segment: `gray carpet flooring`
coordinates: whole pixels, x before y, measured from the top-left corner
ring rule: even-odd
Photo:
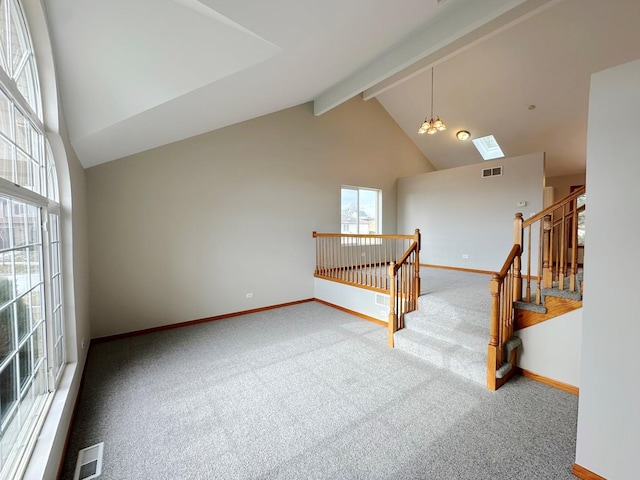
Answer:
[[[575,449],[577,397],[524,378],[517,378],[495,393],[386,345],[387,329],[315,302],[255,314],[92,345],[65,461],[62,479],[72,479],[78,449],[105,441],[102,480],[227,479],[570,479]]]

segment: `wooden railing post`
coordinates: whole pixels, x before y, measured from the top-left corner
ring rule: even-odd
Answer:
[[[395,311],[396,293],[396,277],[395,262],[391,260],[389,267],[390,288],[389,291],[389,304],[388,327],[388,345],[390,348],[394,348],[394,335],[397,330],[397,315]]]
[[[491,390],[496,390],[496,372],[498,367],[499,355],[499,333],[500,311],[500,274],[494,273],[490,282],[491,304],[490,331],[490,338],[488,346],[487,375],[487,388]]]
[[[544,288],[552,288],[553,278],[553,271],[552,266],[553,260],[551,257],[551,241],[552,219],[551,215],[546,215],[542,220],[542,225],[543,231],[541,251],[542,255],[542,282]]]
[[[414,241],[417,245],[415,253],[415,272],[414,289],[416,300],[416,304],[413,308],[417,308],[417,297],[420,296],[421,288],[420,266],[419,259],[419,254],[421,247],[421,235],[419,229],[415,229],[414,236]]]
[[[514,291],[513,300],[516,301],[522,300],[523,296],[522,285],[521,264],[521,260],[523,249],[523,214],[519,212],[515,214],[514,225],[514,245],[520,245],[520,252],[515,259],[513,272],[514,278]]]

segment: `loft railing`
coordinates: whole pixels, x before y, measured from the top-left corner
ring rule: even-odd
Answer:
[[[519,342],[513,337],[514,301],[523,301],[541,304],[542,288],[551,288],[555,285],[562,290],[575,291],[579,288],[577,278],[579,264],[578,259],[579,239],[582,235],[579,217],[586,207],[584,202],[585,187],[580,187],[568,196],[528,219],[524,221],[521,213],[517,213],[514,222],[514,244],[500,272],[493,274],[490,284],[490,292],[492,296],[492,305],[490,325],[490,339],[488,349],[487,388],[494,390],[503,384],[514,371],[516,350]],[[532,232],[537,226],[537,232]]]
[[[337,234],[313,232],[313,236],[316,240],[316,264],[314,276],[350,285],[387,293],[390,288],[390,280],[388,276],[388,265],[392,262],[397,262],[410,247],[414,239],[414,235],[376,235],[354,234]]]
[[[524,285],[520,282],[516,299],[541,304],[541,288],[552,288],[555,281],[560,290],[576,291],[578,284],[576,278],[578,271],[578,257],[580,233],[579,216],[587,208],[584,202],[585,186],[576,190],[566,197],[528,219],[523,221],[522,214],[517,214],[514,223],[514,243],[520,245],[525,256],[524,272],[517,271],[516,274],[519,278],[524,273]],[[533,231],[537,227],[535,237]]]
[[[314,276],[320,278],[372,290],[389,295],[389,346],[393,348],[393,333],[403,327],[404,315],[417,308],[417,299],[420,293],[419,257],[420,245],[420,231],[416,229],[414,235],[374,235],[352,234],[330,234],[313,232],[313,236],[316,240],[316,265]]]

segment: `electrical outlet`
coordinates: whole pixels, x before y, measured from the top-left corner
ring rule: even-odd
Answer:
[[[387,317],[389,315],[388,311],[381,310],[380,312],[380,316],[383,317]]]
[[[248,299],[253,298],[253,293],[251,292],[247,293],[246,294],[246,298]]]
[[[469,255],[467,254],[463,254],[462,257],[464,259],[468,259],[469,257]]]
[[[84,350],[85,346],[85,338],[83,337],[81,341],[81,349]]]

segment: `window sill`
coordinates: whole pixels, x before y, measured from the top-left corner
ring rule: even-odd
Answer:
[[[76,401],[79,391],[80,381],[83,369],[79,367],[78,362],[73,362],[66,365],[58,386],[50,402],[45,418],[30,456],[24,468],[23,480],[57,479],[59,467],[65,453],[66,441],[71,422]]]

